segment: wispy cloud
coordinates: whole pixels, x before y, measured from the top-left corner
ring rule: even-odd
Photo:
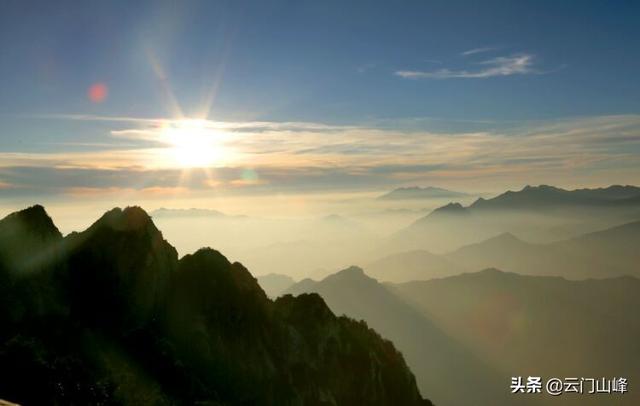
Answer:
[[[37,191],[51,193],[99,193],[93,189],[173,192],[179,186],[195,192],[219,188],[239,188],[269,190],[296,189],[359,188],[392,184],[400,182],[423,182],[429,179],[443,182],[496,179],[522,183],[541,183],[558,180],[563,176],[591,182],[601,176],[607,182],[639,183],[640,115],[624,115],[580,118],[526,123],[504,129],[450,133],[421,130],[405,130],[364,126],[333,126],[316,123],[274,123],[262,122],[226,123],[228,148],[235,151],[234,158],[209,169],[210,177],[199,171],[191,171],[189,180],[181,178],[183,170],[162,157],[168,152],[165,146],[118,150],[64,151],[46,153],[0,153],[0,195]],[[118,130],[111,136],[151,139],[158,136],[159,129],[154,123],[127,121],[132,126]],[[247,182],[243,174],[247,167],[256,172],[256,182]],[[211,123],[217,129],[221,126]]]
[[[493,51],[498,49],[495,47],[480,47],[482,48],[477,48],[471,49],[463,52],[459,55],[466,56]]]
[[[321,123],[287,121],[283,122],[261,121],[246,121],[242,122],[207,120],[194,120],[195,121],[200,121],[199,125],[211,129],[237,131],[259,132],[275,130],[286,131],[313,130],[331,130],[348,128],[348,126],[338,126]],[[172,119],[164,118],[117,116],[87,115],[77,114],[49,114],[47,115],[30,115],[25,117],[49,120],[93,121],[98,122],[130,123],[139,126],[135,128],[139,130],[142,125],[148,128],[161,128],[168,125],[177,125],[183,123],[185,119]]]
[[[370,70],[375,68],[378,65],[374,63],[367,63],[359,66],[356,69],[358,73],[364,73]]]
[[[432,71],[400,70],[395,72],[395,75],[407,79],[441,79],[464,78],[469,79],[476,78],[480,79],[503,76],[522,75],[535,73],[539,73],[534,67],[534,56],[530,54],[515,54],[508,56],[503,56],[490,59],[476,63],[481,66],[479,69],[471,70],[464,69],[458,70],[446,68]]]

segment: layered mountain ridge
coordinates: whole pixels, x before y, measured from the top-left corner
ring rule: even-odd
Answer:
[[[464,193],[431,186],[423,187],[413,186],[411,187],[401,187],[387,193],[379,197],[378,200],[417,200],[422,199],[445,198],[452,198],[465,197],[470,195]]]
[[[0,345],[0,398],[26,405],[53,404],[105,404],[316,405],[385,404],[428,405],[418,392],[415,379],[398,350],[364,323],[334,315],[318,294],[287,295],[271,302],[245,266],[231,262],[220,253],[208,247],[181,258],[141,208],[112,209],[86,230],[63,237],[40,205],[0,219]]]
[[[527,275],[548,276],[561,276],[568,279],[601,278],[629,275],[640,277],[640,253],[636,248],[640,235],[640,221],[634,221],[599,231],[588,233],[572,238],[544,244],[527,242],[510,232],[504,232],[479,242],[467,245],[446,254],[434,254],[425,249],[404,251],[385,256],[368,264],[365,269],[368,274],[382,281],[397,282],[406,282],[414,280],[425,280],[450,276],[466,272],[472,272],[487,268],[497,268],[501,270]]]
[[[421,389],[439,405],[495,405],[503,406],[542,405],[600,405],[604,404],[637,405],[640,400],[640,392],[632,389],[622,396],[614,397],[610,394],[591,396],[564,394],[558,397],[512,395],[506,388],[511,377],[515,375],[542,376],[625,376],[630,382],[640,379],[636,361],[640,353],[640,325],[635,310],[640,304],[640,279],[631,276],[575,281],[559,277],[521,275],[492,268],[480,271],[424,281],[415,281],[397,284],[378,282],[366,274],[368,270],[350,268],[317,281],[307,279],[288,288],[291,293],[315,292],[320,294],[334,312],[362,319],[394,341],[415,373]]]
[[[568,190],[548,185],[527,186],[517,191],[507,191],[490,199],[480,198],[468,206],[453,202],[438,208],[399,231],[390,239],[387,253],[411,249],[426,249],[438,253],[450,252],[465,245],[476,243],[504,232],[509,232],[536,243],[545,243],[567,239],[640,219],[640,187],[615,185],[604,188]]]
[[[637,203],[637,199],[640,195],[640,188],[628,185],[614,185],[604,188],[568,190],[548,185],[532,186],[528,185],[519,191],[508,191],[490,199],[479,198],[468,208],[473,209],[523,209],[540,208],[552,206],[573,205],[594,206],[615,204],[620,205]]]

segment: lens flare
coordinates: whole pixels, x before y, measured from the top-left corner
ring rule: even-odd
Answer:
[[[103,83],[95,83],[90,86],[87,92],[87,95],[90,101],[94,103],[99,103],[103,102],[106,98],[108,94],[108,87]]]

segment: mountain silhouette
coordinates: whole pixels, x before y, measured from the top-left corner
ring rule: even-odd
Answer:
[[[461,266],[441,255],[433,254],[426,250],[413,250],[389,255],[371,263],[366,266],[366,274],[371,276],[379,281],[399,283],[414,280],[423,280],[454,275],[462,272],[467,269]]]
[[[637,361],[640,356],[640,325],[635,309],[640,305],[640,279],[628,277],[571,281],[558,277],[526,276],[489,269],[484,271],[432,280],[393,285],[394,292],[414,305],[422,314],[429,315],[449,336],[479,355],[493,367],[512,375],[559,377],[623,376],[632,381],[640,379]],[[621,396],[572,396],[565,394],[561,397],[543,397],[543,405],[599,405],[603,404],[640,405],[640,391],[631,391]]]
[[[41,205],[36,205],[24,210],[10,214],[0,222],[0,260],[9,273],[14,275],[21,272],[25,273],[33,270],[48,262],[47,254],[51,251],[52,246],[63,237]]]
[[[410,200],[423,199],[446,198],[455,198],[468,196],[467,194],[436,187],[420,187],[414,186],[412,187],[404,187],[398,188],[379,197],[378,200]]]
[[[60,404],[105,405],[186,405],[199,404],[222,405],[339,405],[372,404],[428,405],[418,391],[414,377],[398,350],[364,323],[334,315],[319,295],[284,296],[271,302],[246,267],[229,261],[220,253],[208,247],[181,258],[141,208],[112,209],[86,230],[63,238],[40,205],[0,219],[0,288],[3,294],[0,303],[0,398],[24,405]]]
[[[541,405],[600,405],[609,402],[630,406],[638,404],[640,393],[636,391],[614,397],[610,395],[594,396],[564,394],[560,397],[509,395],[508,384],[512,376],[577,377],[623,376],[632,381],[640,379],[636,361],[640,355],[640,325],[635,310],[640,304],[640,278],[624,277],[595,280],[571,281],[558,277],[524,276],[492,269],[426,281],[415,281],[399,284],[380,284],[355,266],[318,281],[302,281],[288,290],[292,293],[316,292],[323,296],[332,310],[364,321],[393,340],[405,356],[421,387],[439,405],[494,405],[498,406]]]
[[[0,308],[0,325],[7,329],[18,326],[21,320],[51,312],[59,311],[57,295],[61,293],[55,289],[59,258],[59,247],[62,241],[62,236],[49,217],[42,206],[37,205],[9,215],[0,221]]]
[[[434,254],[426,250],[403,251],[382,257],[366,266],[366,273],[379,280],[400,283],[416,280],[426,280],[456,275],[465,272],[475,272],[482,269],[494,268],[526,275],[549,276],[561,276],[569,279],[604,278],[628,275],[640,277],[640,252],[636,247],[640,237],[640,220],[594,232],[584,234],[577,237],[543,244],[527,242],[508,232],[499,234],[477,243],[466,245],[454,251],[444,254]]]
[[[390,240],[386,249],[388,253],[416,249],[426,249],[435,253],[444,253],[506,232],[521,236],[530,241],[542,243],[571,238],[585,233],[592,232],[640,219],[640,188],[633,186],[621,186],[615,185],[605,188],[568,190],[546,185],[539,186],[527,186],[518,191],[508,191],[490,199],[479,198],[472,204],[465,207],[458,203],[449,203],[416,220],[410,225],[396,233]]]
[[[420,388],[438,405],[456,405],[479,404],[507,405],[509,398],[501,388],[500,377],[489,367],[455,340],[449,337],[426,315],[422,314],[386,286],[367,276],[361,268],[353,266],[331,275],[320,281],[304,280],[289,288],[287,292],[297,294],[313,292],[320,294],[335,313],[363,320],[387,337],[391,338],[405,356],[410,367],[416,374]]]
[[[291,286],[295,284],[295,280],[289,276],[281,274],[270,273],[272,274],[262,275],[257,277],[258,282],[261,287],[270,298],[274,298],[278,297],[282,293]]]
[[[498,196],[488,200],[480,198],[469,207],[473,209],[542,209],[552,207],[561,207],[566,205],[575,206],[604,206],[617,205],[633,202],[633,198],[640,197],[640,188],[633,186],[627,186],[613,185],[606,188],[567,190],[547,185],[527,186],[518,192],[508,191]]]
[[[603,278],[615,276],[632,275],[640,277],[640,252],[637,248],[637,243],[640,239],[640,220],[596,232],[584,234],[578,237],[546,244],[535,244],[524,242],[512,234],[505,233],[476,244],[465,246],[445,256],[450,261],[467,270],[475,270],[492,267],[523,274],[534,275],[550,275],[561,276],[572,279],[591,278]]]

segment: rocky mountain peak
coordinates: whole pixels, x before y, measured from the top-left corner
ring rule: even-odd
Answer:
[[[1,229],[6,229],[11,228],[11,232],[31,233],[39,236],[45,239],[58,239],[62,237],[61,233],[55,225],[43,206],[39,205],[35,205],[11,214],[0,220],[0,225]]]

